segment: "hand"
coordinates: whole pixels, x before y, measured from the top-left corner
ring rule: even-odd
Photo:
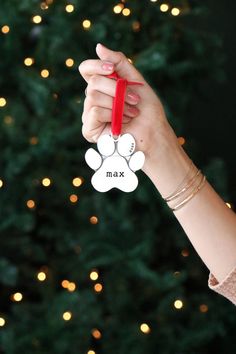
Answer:
[[[176,141],[177,139],[167,121],[162,104],[157,96],[141,75],[122,53],[113,51],[98,43],[96,50],[99,59],[91,60],[86,60],[80,64],[79,71],[88,84],[86,91],[86,97],[84,103],[84,109],[82,117],[83,126],[82,131],[84,137],[91,142],[96,142],[100,135],[110,133],[111,127],[112,106],[116,85],[116,80],[105,77],[115,71],[122,77],[130,81],[135,81],[143,83],[143,86],[128,87],[125,100],[123,125],[122,126],[122,134],[127,133],[131,133],[135,138],[138,150],[143,151],[146,156],[146,161],[158,151],[162,151],[168,140],[172,140]]]

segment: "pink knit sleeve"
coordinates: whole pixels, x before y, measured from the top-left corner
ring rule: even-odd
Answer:
[[[219,283],[212,273],[210,273],[208,283],[209,288],[213,290],[222,295],[232,302],[235,306],[236,304],[236,266],[226,277],[223,281]]]

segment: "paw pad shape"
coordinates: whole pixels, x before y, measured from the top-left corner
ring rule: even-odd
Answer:
[[[85,153],[85,159],[90,168],[96,171],[95,172],[91,180],[93,187],[100,192],[106,192],[113,188],[117,188],[124,192],[131,192],[136,189],[139,180],[134,172],[142,168],[145,160],[145,157],[142,151],[135,152],[135,140],[131,134],[127,133],[118,138],[117,140],[114,140],[112,136],[107,134],[100,136],[97,143],[98,153],[95,149],[91,148]]]

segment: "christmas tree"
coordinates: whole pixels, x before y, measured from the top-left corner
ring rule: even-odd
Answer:
[[[163,101],[168,118],[186,149],[194,161],[201,163],[200,147],[185,134],[190,104],[193,98],[198,95],[202,82],[209,78],[222,78],[222,57],[218,38],[197,29],[196,25],[205,11],[197,1],[171,0],[167,3],[155,0],[111,1],[72,0],[68,2],[60,0],[30,1],[2,0],[0,15],[0,73],[0,119],[1,123],[0,194],[0,287],[1,291],[0,312],[0,353],[53,354],[141,354],[145,353],[156,354],[234,353],[232,346],[236,321],[231,303],[207,288],[208,271],[194,251],[181,228],[149,180],[139,171],[140,186],[130,195],[114,190],[104,194],[94,191],[90,183],[92,172],[84,162],[84,154],[89,145],[81,135],[81,123],[85,84],[78,71],[78,65],[87,58],[95,58],[95,45],[100,42],[115,50],[123,51],[157,92]],[[231,200],[227,190],[227,177],[222,160],[212,158],[203,168],[208,178],[226,202]]]

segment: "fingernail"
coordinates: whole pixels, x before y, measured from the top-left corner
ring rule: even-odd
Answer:
[[[114,64],[109,62],[104,62],[102,65],[102,69],[105,71],[113,71],[114,69]]]
[[[127,98],[134,103],[138,103],[139,99],[140,101],[140,96],[134,93],[129,92],[127,95]]]
[[[129,106],[128,109],[128,110],[131,114],[135,116],[138,115],[139,111],[136,107]]]

